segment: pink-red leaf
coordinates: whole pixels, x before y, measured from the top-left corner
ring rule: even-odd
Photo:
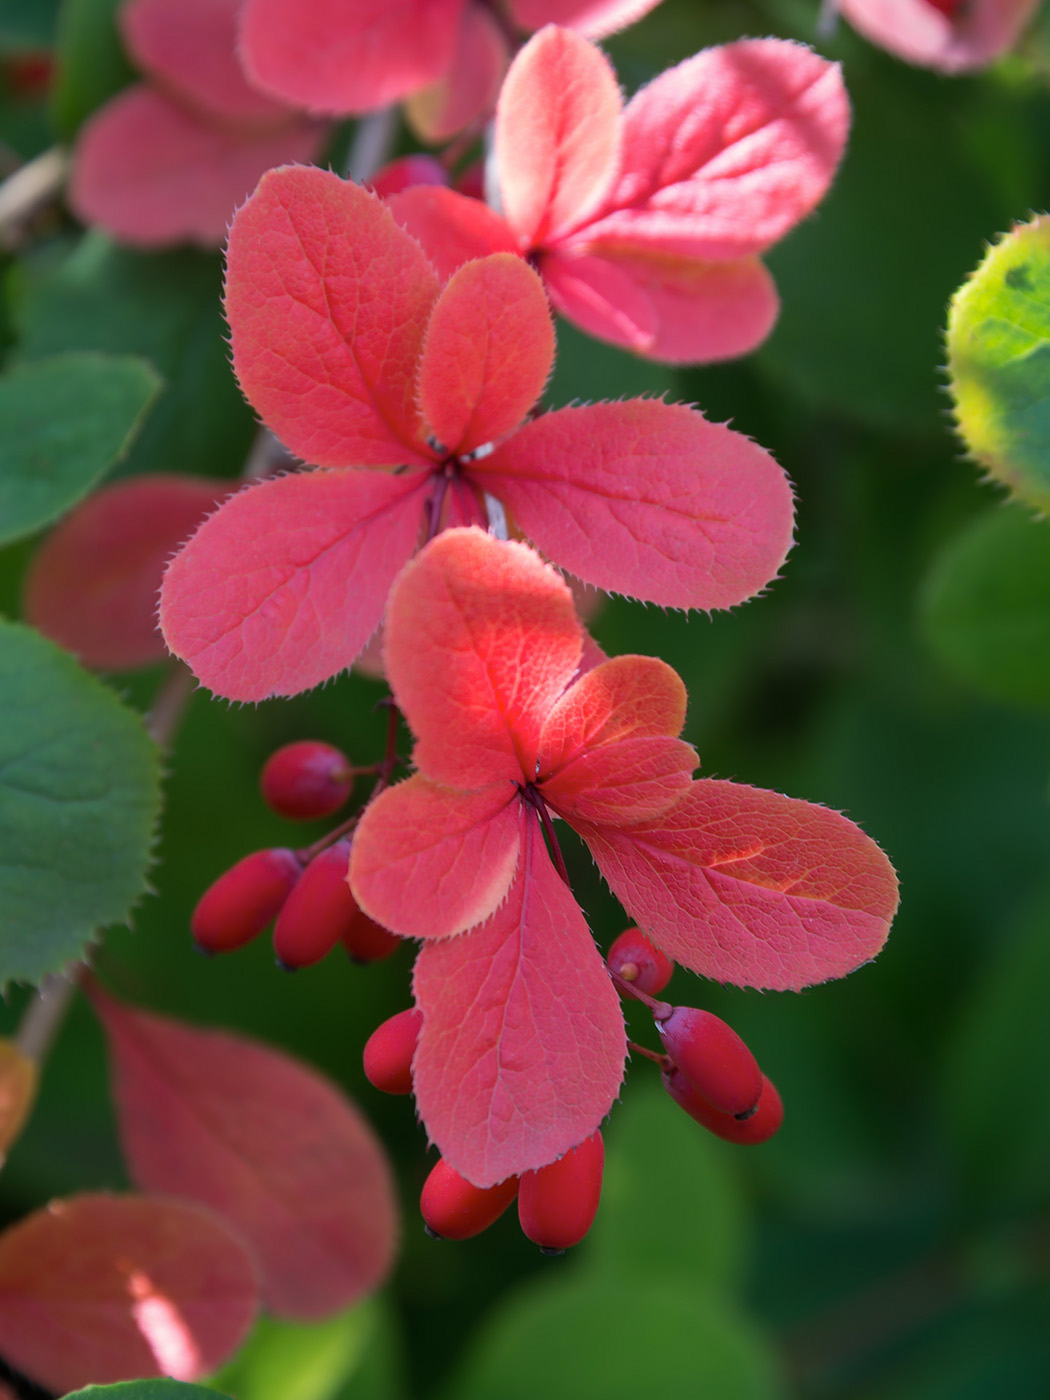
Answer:
[[[549,26],[528,42],[511,64],[500,95],[496,123],[496,147],[504,214],[524,248],[552,242],[595,210],[616,172],[620,146],[621,99],[615,74],[602,52],[572,31]]]
[[[838,9],[864,37],[909,62],[953,74],[983,67],[1012,47],[1037,7],[1040,0],[975,0],[959,6],[952,14],[946,13],[929,0],[839,0]]]
[[[842,154],[849,126],[849,108],[839,69],[803,45],[772,39],[748,40],[706,50],[662,74],[634,97],[623,114],[623,143],[619,175],[597,216],[578,237],[590,246],[606,241],[699,258],[737,258],[766,249],[812,209],[825,193]]]
[[[230,122],[272,124],[287,119],[288,110],[249,85],[236,56],[237,20],[241,0],[125,0],[117,15],[126,48],[137,67],[177,97],[197,107],[205,115]]]
[[[577,904],[549,861],[534,814],[520,808],[525,825],[519,873],[504,904],[486,924],[458,938],[427,942],[416,961],[413,992],[423,1015],[423,1029],[412,1069],[418,1109],[430,1136],[456,1171],[480,1188],[547,1164],[592,1133],[612,1106],[622,1078],[626,1047],[621,1008]]]
[[[450,67],[436,82],[416,93],[405,104],[405,116],[419,138],[430,145],[441,145],[475,121],[483,122],[495,105],[509,56],[504,30],[493,12],[481,5],[467,4]]]
[[[549,804],[572,823],[583,822],[624,826],[651,819],[669,808],[688,791],[698,760],[694,748],[678,739],[654,736],[627,738],[581,754],[571,760],[541,786],[541,793]]]
[[[161,592],[159,620],[169,649],[188,663],[201,682],[225,698],[247,701],[297,693],[318,684],[349,666],[378,626],[391,582],[418,542],[424,477],[348,471],[302,473],[247,486],[210,517],[169,565]]]
[[[435,785],[417,774],[380,795],[366,810],[354,837],[349,874],[355,898],[370,917],[401,935],[428,938],[457,934],[489,918],[506,895],[518,863],[520,840],[517,789],[506,781],[469,793]]]
[[[495,539],[476,528],[450,530],[437,537],[401,572],[388,603],[385,663],[392,690],[417,740],[414,754],[416,765],[427,778],[458,788],[481,787],[504,778],[516,782],[533,778],[542,721],[575,670],[581,656],[582,634],[567,584],[527,546]]]
[[[420,403],[427,428],[447,450],[462,453],[499,438],[516,428],[543,391],[554,357],[554,336],[548,302],[538,275],[516,254],[500,253],[467,264],[454,273],[435,304],[427,330],[419,372]]]
[[[701,975],[736,985],[793,991],[849,972],[875,956],[884,943],[897,903],[897,882],[885,854],[853,822],[831,810],[779,794],[719,780],[697,780],[684,800],[654,821],[624,831],[577,824],[609,884],[628,911],[671,958]]]
[[[209,1212],[181,1202],[97,1193],[56,1201],[26,1218],[0,1235],[0,1348],[6,1360],[45,1387],[62,1394],[85,1385],[162,1375],[189,1382],[212,1372],[237,1349],[249,1329],[259,1301],[254,1264],[230,1226]]]
[[[130,1174],[143,1189],[202,1202],[227,1219],[253,1247],[261,1264],[263,1299],[272,1312],[294,1318],[321,1318],[377,1288],[391,1267],[398,1225],[391,1173],[382,1148],[364,1117],[339,1089],[313,1069],[278,1050],[228,1032],[204,1030],[123,1006],[94,988],[91,997],[107,1034],[120,1135]]]
[[[415,187],[390,196],[388,202],[395,221],[420,243],[442,279],[448,279],[464,262],[498,252],[518,252],[517,241],[506,222],[494,211],[478,200],[448,189],[433,187]]]
[[[731,358],[749,353],[765,340],[774,325],[780,305],[772,277],[757,257],[715,262],[684,258],[637,248],[602,247],[596,252],[554,251],[541,257],[539,268],[555,308],[594,337],[615,343],[644,356],[670,363],[694,364]]]
[[[82,128],[75,148],[69,198],[73,210],[82,221],[97,225],[124,242],[150,247],[186,240],[210,247],[222,243],[233,212],[268,168],[288,162],[309,161],[316,153],[322,137],[318,127],[305,121],[292,121],[272,129],[244,131],[214,124],[149,87],[139,85],[125,90],[96,112]]]
[[[157,598],[166,561],[229,489],[228,482],[167,474],[139,476],[107,486],[84,501],[55,528],[34,555],[23,581],[24,618],[90,667],[115,670],[136,668],[163,659],[168,652],[156,623]]]
[[[790,547],[793,516],[791,489],[781,469],[763,448],[725,426],[708,423],[698,411],[649,399],[560,409],[528,423],[488,457],[471,468],[473,476],[511,509],[519,526],[545,554],[589,584],[667,606],[710,609],[732,606],[751,596],[774,577]]]
[[[316,168],[294,167],[270,171],[233,221],[229,237],[226,308],[232,334],[234,367],[245,393],[266,422],[292,452],[320,466],[419,463],[429,459],[419,449],[421,428],[415,393],[415,371],[431,306],[438,293],[438,279],[417,242],[397,226],[385,204],[369,191]]]
[[[450,65],[466,0],[343,0],[246,0],[242,17],[242,58],[249,78],[261,88],[295,106],[336,115],[364,113],[391,104],[440,77]]]
[[[590,38],[601,38],[635,22],[655,7],[661,0],[509,0],[509,8],[518,26],[527,31],[535,30],[546,24],[554,24],[570,28]]]

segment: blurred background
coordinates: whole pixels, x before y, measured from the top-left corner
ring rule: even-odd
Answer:
[[[985,663],[980,641],[999,626],[994,590],[975,589],[973,642],[963,655],[945,633],[944,589],[960,540],[1009,505],[964,457],[952,429],[942,370],[946,304],[994,236],[1048,203],[1050,108],[1039,42],[982,75],[951,79],[905,66],[842,26],[819,42],[813,0],[669,0],[607,47],[628,91],[703,46],[748,35],[796,36],[843,62],[856,120],[845,162],[828,200],[768,258],[784,304],[778,328],[761,351],[740,364],[681,372],[643,363],[562,326],[549,404],[650,393],[694,403],[763,443],[787,470],[798,491],[797,546],[769,594],[710,620],[607,600],[591,625],[606,651],[658,653],[682,674],[691,696],[686,737],[698,747],[704,770],[842,809],[883,846],[901,874],[902,908],[883,955],[842,982],[795,995],[732,991],[677,972],[666,997],[716,1011],[745,1037],[785,1099],[785,1127],[767,1146],[737,1149],[707,1136],[661,1093],[656,1067],[636,1059],[609,1125],[606,1196],[591,1237],[567,1256],[547,1260],[521,1236],[512,1212],[484,1236],[457,1246],[426,1237],[415,1204],[431,1158],[409,1103],[374,1092],[360,1072],[360,1049],[375,1024],[409,1002],[410,948],[366,969],[337,956],[291,977],[276,970],[267,939],[231,956],[203,960],[190,945],[188,915],[206,884],[249,849],[299,839],[261,803],[257,772],[274,747],[301,736],[331,740],[363,764],[382,753],[381,683],[353,674],[308,696],[241,709],[195,694],[170,758],[153,887],[130,928],[108,931],[96,960],[103,979],[135,1002],[200,1023],[240,1028],[301,1055],[343,1083],[375,1124],[396,1165],[405,1217],[401,1262],[383,1296],[319,1328],[264,1327],[225,1384],[249,1400],[517,1400],[525,1396],[745,1400],[1033,1400],[1050,1394],[1050,677],[1050,548],[1028,582],[1031,611],[1018,622],[1015,672]],[[227,366],[219,306],[220,257],[196,252],[130,254],[60,218],[29,245],[4,256],[0,343],[11,357],[45,353],[53,345],[141,352],[157,364],[168,386],[121,472],[164,470],[236,477],[255,432]],[[114,1133],[101,1035],[83,1005],[76,1007],[47,1066],[39,1106],[0,1176],[0,1224],[61,1193],[126,1184]],[[26,76],[25,55],[55,44],[56,4],[0,0],[0,150],[26,160],[55,141],[55,107]],[[112,4],[72,3],[60,17],[66,37],[80,25],[90,59],[64,74],[57,123],[67,131],[128,77],[112,28]],[[578,894],[603,949],[628,922],[579,845],[567,851]],[[15,617],[29,545],[0,553],[0,609]],[[120,691],[145,709],[161,670],[115,677]],[[26,995],[15,988],[2,1008],[3,1029],[15,1025]]]

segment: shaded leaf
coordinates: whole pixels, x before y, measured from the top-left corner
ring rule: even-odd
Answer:
[[[354,1104],[317,1071],[277,1050],[228,1032],[203,1030],[125,1007],[94,988],[91,995],[108,1037],[121,1139],[131,1175],[143,1189],[202,1202],[226,1218],[253,1247],[261,1265],[263,1301],[277,1314],[302,1319],[322,1317],[375,1289],[390,1269],[397,1235],[397,1216],[390,1172],[382,1147]]]
[[[67,354],[10,369],[0,379],[0,438],[5,444],[4,472],[0,480],[0,543],[6,543],[32,533],[70,508],[126,453],[160,387],[160,380],[147,364],[136,359],[95,354]]]
[[[215,1391],[212,1387],[204,1388],[168,1379],[155,1380],[139,1380],[104,1386],[90,1385],[67,1396],[65,1400],[215,1400]]]
[[[254,1263],[228,1225],[208,1211],[184,1203],[98,1193],[57,1200],[0,1235],[0,1349],[15,1366],[48,1388],[62,1392],[84,1384],[165,1375],[192,1381],[212,1371],[235,1351],[251,1325],[258,1301]]]
[[[26,627],[0,622],[0,686],[5,696],[5,723],[0,729],[0,845],[5,853],[0,880],[0,984],[13,979],[33,981],[76,958],[99,927],[127,919],[132,904],[142,895],[159,800],[157,754],[138,717],[66,654]]]

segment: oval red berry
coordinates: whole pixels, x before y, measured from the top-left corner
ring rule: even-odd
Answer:
[[[279,962],[288,969],[302,968],[321,960],[346,934],[358,914],[358,908],[351,894],[346,878],[349,863],[350,843],[344,840],[335,843],[310,861],[279,913],[274,932],[274,952]]]
[[[502,1215],[518,1193],[518,1178],[512,1177],[490,1188],[479,1188],[468,1182],[442,1159],[435,1166],[428,1177],[421,1194],[420,1207],[426,1225],[435,1235],[448,1240],[465,1240],[484,1231]]]
[[[753,1055],[740,1037],[724,1022],[707,1011],[686,1007],[676,1007],[669,1018],[657,1023],[666,1051],[694,1088],[719,1112],[734,1115],[748,1114],[758,1102],[762,1087],[762,1073]]]
[[[764,1075],[757,1110],[743,1122],[730,1114],[721,1113],[714,1109],[708,1101],[696,1091],[679,1069],[673,1068],[663,1074],[664,1087],[678,1105],[696,1121],[722,1139],[740,1145],[756,1145],[768,1140],[780,1129],[783,1119],[783,1105],[776,1087]]]
[[[423,1021],[422,1012],[413,1006],[399,1013],[380,1024],[366,1042],[363,1052],[363,1066],[366,1077],[374,1087],[389,1094],[404,1095],[412,1092],[411,1066]]]
[[[244,945],[260,933],[275,918],[299,879],[302,868],[293,851],[284,847],[253,852],[238,862],[217,879],[203,894],[192,915],[191,930],[194,940],[202,950],[213,953],[231,951]]]
[[[604,1146],[599,1131],[557,1161],[541,1169],[523,1174],[520,1184],[518,1203],[519,1222],[526,1236],[544,1249],[559,1251],[569,1248],[580,1242],[590,1229],[599,1206],[604,1164]]]
[[[674,971],[674,963],[652,943],[650,939],[636,926],[628,929],[614,941],[607,956],[607,963],[611,970],[632,986],[650,996],[656,996],[666,987]]]
[[[263,767],[260,783],[264,800],[277,815],[293,820],[313,820],[331,815],[342,807],[349,797],[353,787],[353,769],[346,755],[333,746],[317,741],[296,741],[275,751]]]

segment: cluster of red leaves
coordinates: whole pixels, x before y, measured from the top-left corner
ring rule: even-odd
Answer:
[[[355,837],[349,873],[355,897],[368,914],[399,934],[425,940],[415,967],[414,993],[424,1019],[411,1072],[419,1113],[446,1161],[479,1187],[547,1164],[594,1132],[617,1096],[627,1050],[620,1003],[580,910],[545,848],[542,824],[553,812],[582,835],[619,900],[664,952],[692,971],[737,985],[791,990],[844,974],[876,955],[896,906],[896,883],[886,857],[851,821],[824,808],[733,783],[692,779],[696,753],[678,738],[685,716],[685,689],[671,668],[650,657],[617,657],[577,676],[584,638],[565,582],[524,545],[497,541],[476,529],[455,529],[427,545],[396,582],[387,611],[386,667],[394,695],[416,736],[415,775],[385,792],[366,810]]]
[[[367,1123],[345,1096],[318,1073],[278,1051],[227,1032],[204,1031],[125,1007],[94,986],[90,995],[108,1038],[119,1132],[130,1177],[145,1196],[87,1195],[53,1203],[0,1235],[0,1352],[24,1373],[59,1394],[86,1384],[162,1375],[193,1381],[211,1373],[239,1348],[261,1304],[276,1315],[305,1320],[324,1316],[377,1288],[392,1264],[398,1226],[392,1179],[385,1155]]]
[[[391,199],[396,216],[420,241],[445,277],[464,259],[503,249],[521,252],[536,264],[556,309],[593,335],[663,361],[696,363],[740,355],[753,349],[770,333],[779,305],[774,284],[759,257],[822,200],[841,157],[849,127],[849,106],[838,69],[802,45],[780,40],[747,40],[703,51],[657,77],[624,107],[614,72],[601,51],[574,32],[548,26],[523,48],[509,70],[497,106],[495,155],[503,216],[452,190],[411,189]]]
[[[837,0],[838,11],[868,40],[911,63],[950,73],[960,73],[984,67],[1012,48],[1039,5],[1039,0]]]
[[[214,246],[223,241],[231,214],[267,169],[287,161],[308,161],[318,154],[326,129],[252,87],[245,78],[235,52],[239,0],[125,0],[117,15],[127,53],[146,80],[123,91],[95,113],[81,131],[74,154],[69,203],[80,218],[129,243],[152,247],[184,240]]]
[[[417,548],[422,530],[484,521],[486,494],[503,501],[519,526],[549,557],[587,583],[667,606],[716,609],[744,601],[776,575],[791,542],[791,490],[781,468],[752,441],[684,406],[644,400],[566,408],[525,422],[548,377],[555,347],[549,309],[538,275],[517,255],[499,252],[464,263],[444,285],[420,247],[375,195],[316,168],[271,171],[237,215],[230,233],[226,303],[238,380],[266,423],[293,453],[328,470],[290,475],[247,486],[212,515],[167,569],[159,614],[168,645],[216,693],[241,701],[295,694],[348,667],[378,626],[392,581]]]
[[[509,0],[501,10],[483,0],[358,0],[351,6],[340,0],[245,0],[242,23],[242,53],[250,79],[275,97],[308,110],[335,115],[366,113],[407,98],[406,114],[423,140],[439,142],[488,115],[517,37],[550,24],[559,24],[598,39],[638,19],[660,0]]]

